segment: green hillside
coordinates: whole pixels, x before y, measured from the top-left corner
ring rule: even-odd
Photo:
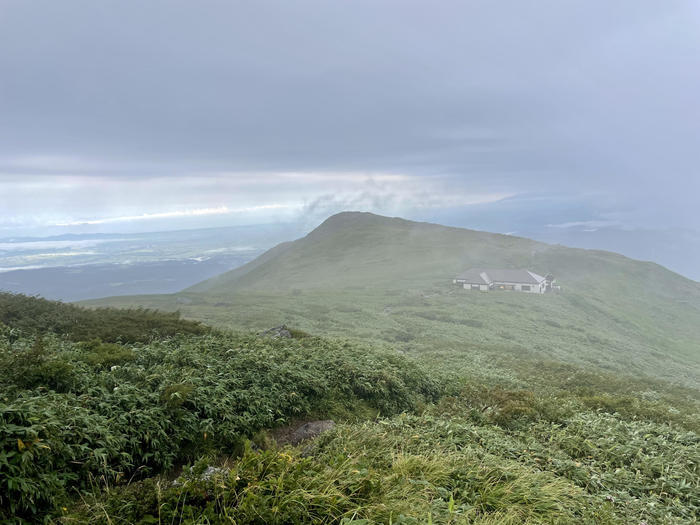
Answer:
[[[334,418],[340,421],[411,412],[447,392],[443,378],[431,377],[411,361],[396,354],[317,338],[296,331],[293,339],[262,338],[252,334],[222,333],[157,312],[104,309],[94,311],[20,295],[0,294],[0,523],[36,523],[59,517],[71,506],[82,512],[81,503],[105,491],[175,470],[202,457],[238,456],[255,433],[314,415]],[[97,516],[66,518],[66,523],[131,523],[122,510],[110,518],[102,509]],[[139,330],[141,337],[130,335]],[[101,340],[107,335],[113,342]]]
[[[516,237],[415,222],[363,213],[347,212],[333,216],[302,239],[276,247],[249,264],[174,295],[126,297],[86,302],[92,305],[144,306],[179,311],[186,317],[229,328],[261,329],[285,322],[316,333],[384,343],[434,362],[436,358],[456,368],[517,383],[522,380],[513,363],[557,362],[601,370],[655,377],[696,388],[700,381],[700,285],[653,263],[637,261],[613,253],[554,246]],[[469,267],[526,268],[541,274],[553,273],[563,288],[560,294],[477,293],[466,291],[450,283],[453,276]]]
[[[290,339],[214,330],[165,314],[142,310],[91,309],[3,294],[0,327],[0,523],[121,524],[150,523],[283,525],[294,523],[378,525],[383,524],[495,525],[693,523],[700,511],[700,474],[698,467],[700,397],[697,391],[650,379],[636,378],[552,362],[532,364],[519,351],[511,353],[511,371],[518,374],[521,386],[483,376],[487,363],[458,370],[439,359],[416,360],[388,348],[317,337],[292,329]],[[308,420],[333,419],[338,425],[314,439],[292,446],[278,438]],[[469,361],[462,352],[451,362]]]
[[[242,290],[334,289],[357,286],[401,290],[408,288],[438,286],[469,267],[514,268],[530,268],[542,274],[552,272],[559,280],[576,289],[592,287],[612,297],[621,286],[626,294],[635,286],[662,297],[691,301],[695,307],[700,307],[700,286],[655,264],[636,261],[614,253],[553,246],[523,238],[379,216],[370,213],[344,212],[331,217],[305,237],[294,242],[281,244],[247,265],[189,288],[186,292],[207,292],[224,293]]]

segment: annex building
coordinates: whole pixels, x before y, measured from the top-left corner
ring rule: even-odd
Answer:
[[[549,275],[545,277],[531,271],[523,269],[471,269],[464,272],[453,279],[453,283],[462,285],[465,289],[479,291],[515,291],[529,293],[545,293],[552,290],[557,286],[553,284],[553,277]]]

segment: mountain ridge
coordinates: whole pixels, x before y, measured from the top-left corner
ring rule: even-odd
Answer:
[[[429,238],[420,238],[421,232],[444,237],[424,248],[438,250],[422,270],[424,279],[431,270],[430,266],[436,268],[436,279],[450,279],[459,272],[470,267],[484,267],[527,268],[542,274],[553,272],[555,276],[578,280],[586,275],[570,275],[567,264],[580,257],[591,259],[590,263],[611,264],[632,264],[640,271],[661,272],[666,278],[693,283],[700,292],[700,284],[653,262],[636,260],[614,252],[569,247],[549,244],[522,237],[440,225],[428,222],[416,222],[396,217],[385,217],[365,212],[341,212],[330,217],[305,236],[299,239],[278,245],[246,265],[210,280],[218,286],[230,286],[237,288],[260,287],[260,283],[255,283],[256,271],[261,274],[279,256],[287,263],[299,262],[303,252],[321,247],[325,249],[322,243],[332,241],[332,237],[344,237],[345,245],[331,247],[332,251],[326,262],[336,263],[338,251],[347,256],[359,244],[376,251],[384,249],[380,243],[368,246],[372,241],[365,238],[382,229],[394,235],[402,235],[403,249],[418,238],[423,243],[431,243]],[[209,288],[205,281],[183,291],[200,292]],[[391,253],[384,253],[386,262],[394,264],[407,261],[389,260]],[[565,259],[558,262],[542,254],[550,253]],[[447,255],[451,259],[449,264],[441,264],[436,258],[444,259]],[[287,286],[281,279],[274,283],[282,288]],[[507,257],[506,251],[517,252],[511,257]],[[324,289],[334,283],[322,282]],[[292,287],[300,287],[298,280]],[[452,242],[453,248],[444,245]],[[273,288],[264,284],[261,288]],[[483,250],[487,243],[490,249]]]
[[[184,317],[213,324],[219,327],[260,331],[284,323],[312,333],[388,345],[428,360],[438,358],[458,366],[497,367],[495,374],[511,373],[510,355],[517,353],[520,359],[565,363],[587,368],[654,377],[698,388],[700,381],[700,284],[653,263],[637,261],[612,252],[564,247],[501,234],[495,234],[355,212],[348,212],[333,216],[303,238],[278,245],[246,265],[172,295],[109,298],[83,303],[92,306],[140,306],[182,312]],[[498,268],[526,268],[542,275],[552,273],[562,286],[562,292],[542,295],[511,292],[471,292],[453,284],[451,279],[466,269],[475,267]]]

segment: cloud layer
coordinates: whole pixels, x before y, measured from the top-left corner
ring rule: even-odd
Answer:
[[[34,224],[106,223],[120,217],[182,218],[190,210],[251,209],[256,219],[276,217],[281,210],[328,209],[343,205],[397,213],[428,207],[446,209],[514,197],[549,196],[541,203],[551,207],[577,196],[593,215],[569,215],[560,222],[600,220],[625,224],[700,227],[696,203],[700,188],[700,103],[700,8],[696,2],[619,1],[521,2],[305,1],[292,2],[166,1],[143,2],[67,0],[61,2],[6,0],[0,9],[0,227]]]

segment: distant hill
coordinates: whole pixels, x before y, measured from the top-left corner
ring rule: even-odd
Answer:
[[[550,245],[518,237],[468,230],[356,212],[344,212],[331,217],[304,238],[279,245],[248,264],[173,295],[117,298],[87,303],[127,306],[139,305],[181,311],[184,316],[225,326],[260,329],[283,320],[319,333],[388,342],[407,352],[440,354],[449,360],[460,354],[460,366],[465,366],[463,353],[502,360],[514,350],[535,359],[546,359],[656,376],[696,386],[700,373],[700,284],[653,263],[637,261],[614,253]],[[471,293],[451,284],[452,277],[470,267],[525,268],[544,275],[551,272],[563,287],[562,293],[543,296],[503,292]]]
[[[611,280],[618,280],[627,287],[633,280],[643,288],[666,297],[682,297],[700,307],[700,285],[653,263],[636,261],[611,252],[554,246],[524,238],[385,217],[363,212],[343,212],[329,218],[305,237],[291,243],[283,243],[242,267],[189,288],[186,292],[229,291],[242,290],[333,289],[355,286],[377,285],[384,289],[403,289],[414,286],[439,284],[470,267],[527,268],[542,274],[550,272],[569,286],[608,289]]]

